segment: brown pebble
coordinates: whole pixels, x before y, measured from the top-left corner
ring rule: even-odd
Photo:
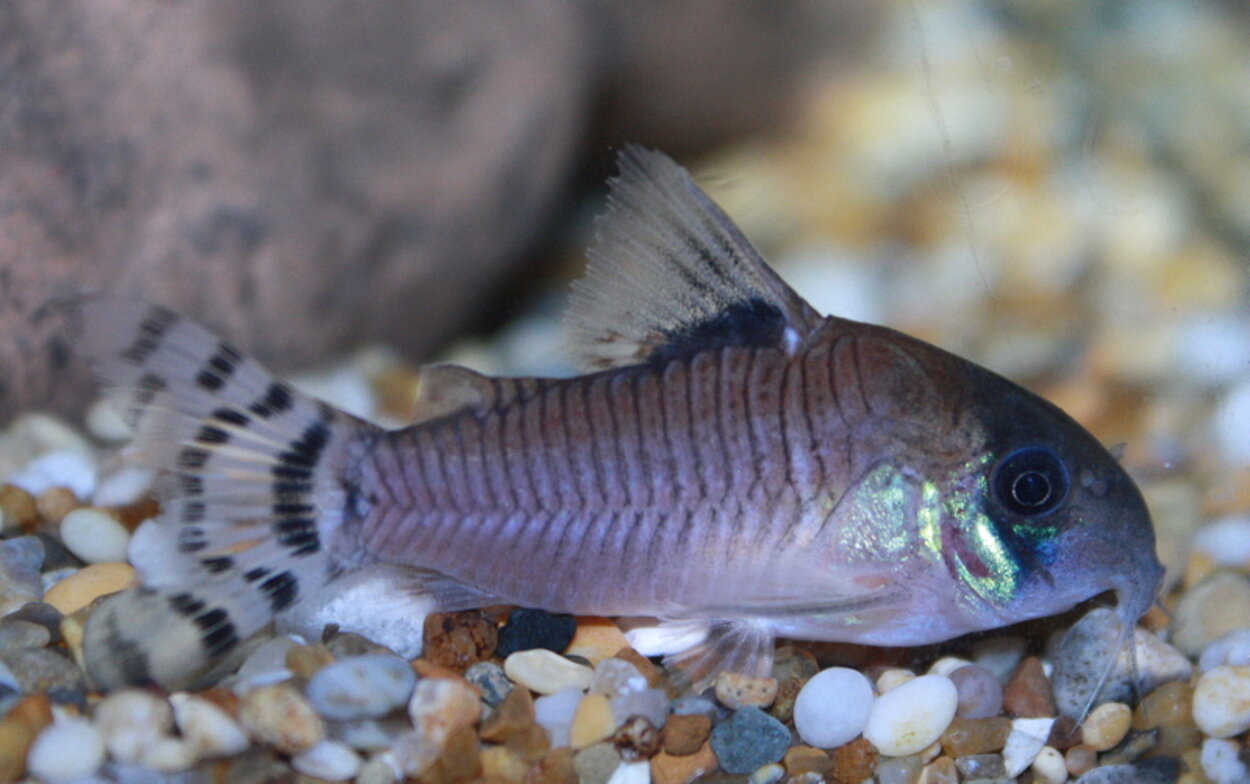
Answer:
[[[1097,752],[1089,746],[1083,744],[1079,744],[1068,749],[1065,753],[1065,765],[1071,777],[1078,778],[1093,768],[1097,763]]]
[[[286,653],[285,662],[286,666],[297,676],[308,680],[319,671],[335,661],[335,657],[324,645],[318,644],[292,646]]]
[[[792,678],[805,682],[819,672],[820,667],[815,657],[809,650],[791,645],[778,647],[775,653],[772,673],[772,677],[780,682]]]
[[[450,668],[430,661],[424,657],[411,661],[411,666],[420,679],[432,678],[437,679],[448,679],[468,682],[461,673]],[[477,690],[476,686],[472,687]]]
[[[1193,689],[1189,684],[1183,681],[1175,681],[1160,686],[1144,698],[1134,711],[1131,729],[1137,730],[1186,725],[1193,725],[1192,709]]]
[[[573,763],[573,750],[567,747],[547,751],[536,761],[525,775],[524,784],[578,784],[578,778]]]
[[[959,784],[959,773],[955,761],[949,757],[943,756],[937,758],[923,768],[917,784]]]
[[[622,760],[632,762],[649,759],[657,754],[661,747],[661,733],[647,718],[640,716],[632,716],[613,734],[613,743]]]
[[[482,774],[484,778],[501,780],[513,784],[522,784],[530,764],[516,756],[511,750],[503,746],[487,746],[481,750],[480,756],[482,763]]]
[[[939,740],[945,754],[954,758],[996,752],[1002,750],[1011,731],[1011,721],[1004,717],[995,717],[976,719],[956,717],[948,727]]]
[[[880,754],[874,745],[866,739],[859,737],[847,744],[834,750],[831,755],[833,762],[829,777],[838,782],[861,782],[871,778],[875,772]]]
[[[792,746],[786,753],[782,763],[788,776],[793,777],[813,772],[822,776],[830,771],[833,767],[833,761],[824,750],[804,745]]]
[[[649,688],[655,688],[661,685],[662,675],[658,667],[631,647],[622,649],[615,654],[614,658],[623,659],[633,664],[646,679]]]
[[[1022,718],[1038,718],[1055,717],[1056,711],[1051,684],[1045,674],[1040,659],[1032,655],[1022,660],[1004,687],[1003,703],[1005,712],[1011,716]]]
[[[28,533],[32,532],[38,523],[39,515],[34,498],[24,489],[15,485],[4,483],[0,485],[0,509],[3,513],[5,528],[19,527],[23,532]]]
[[[159,502],[155,497],[147,496],[129,505],[113,508],[109,510],[124,527],[133,532],[141,523],[159,516],[162,510]]]
[[[496,709],[482,724],[479,734],[484,741],[495,743],[502,743],[523,730],[535,725],[535,711],[532,697],[526,688],[513,688]]]
[[[66,487],[60,486],[53,486],[40,493],[36,500],[36,508],[39,516],[46,525],[53,526],[59,525],[63,518],[70,512],[79,507],[81,503],[73,491]]]
[[[495,622],[487,618],[478,610],[449,613],[432,613],[426,616],[423,629],[423,658],[462,674],[471,665],[490,658],[494,653],[498,640],[498,628]]]
[[[1202,741],[1201,734],[1197,727],[1193,724],[1177,724],[1179,725],[1164,726],[1156,728],[1157,740],[1155,745],[1150,751],[1150,756],[1181,756],[1188,750],[1200,746]],[[1243,735],[1243,745],[1247,742]]]
[[[482,770],[479,746],[473,728],[468,726],[460,726],[451,731],[444,742],[440,756],[431,766],[421,773],[420,780],[423,784],[456,784],[460,782],[467,782],[479,776]]]
[[[708,742],[692,753],[684,755],[673,755],[663,750],[650,760],[650,771],[653,784],[689,784],[696,779],[706,782],[707,778],[701,778],[717,769],[718,761]]]
[[[42,729],[52,722],[51,703],[46,694],[33,694],[21,699],[0,722],[0,782],[11,782],[19,780],[25,772],[27,751]]]
[[[766,708],[772,704],[778,693],[778,681],[773,678],[755,678],[732,672],[721,672],[715,682],[715,696],[720,703],[731,710],[736,710],[746,707]]]
[[[663,732],[663,748],[666,753],[673,756],[683,756],[695,753],[709,738],[712,725],[711,718],[703,714],[690,714],[668,716]]]
[[[312,747],[324,737],[324,723],[304,696],[287,684],[278,684],[258,688],[245,694],[240,700],[238,719],[253,738],[270,745],[279,751],[289,754],[299,753]]]
[[[1074,718],[1069,716],[1059,716],[1053,725],[1046,744],[1058,750],[1063,751],[1081,742],[1082,737],[1081,728]]]
[[[767,712],[783,724],[792,721],[795,702],[804,682],[796,678],[787,678],[778,682],[778,688],[776,698]]]
[[[535,723],[521,729],[510,736],[505,742],[506,746],[522,759],[532,761],[539,759],[550,749],[551,743],[549,734],[545,729]],[[573,749],[569,749],[571,755]]]

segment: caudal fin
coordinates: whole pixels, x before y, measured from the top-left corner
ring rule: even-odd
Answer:
[[[118,594],[91,615],[83,641],[88,672],[101,687],[152,682],[175,689],[195,683],[238,648],[240,642],[323,585],[342,567],[335,546],[342,523],[353,507],[354,469],[379,429],[292,389],[206,330],[164,308],[129,300],[93,299],[74,308],[80,326],[78,347],[136,431],[127,455],[136,462],[158,469],[163,518],[140,529],[131,550],[144,587]]]

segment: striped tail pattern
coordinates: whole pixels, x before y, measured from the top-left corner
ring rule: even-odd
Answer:
[[[183,688],[209,678],[239,650],[241,642],[350,565],[351,553],[336,534],[355,503],[353,472],[381,430],[273,380],[262,367],[200,327],[160,307],[130,300],[90,299],[74,308],[80,351],[123,410],[136,435],[128,449],[130,461],[160,470],[157,489],[163,508],[162,519],[141,525],[131,545],[131,559],[141,573],[143,586],[112,596],[89,617],[84,644],[88,672],[100,687],[153,682],[169,688]]]

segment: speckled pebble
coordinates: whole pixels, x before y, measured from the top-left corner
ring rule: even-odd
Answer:
[[[646,760],[656,755],[661,747],[661,733],[652,722],[641,716],[632,716],[616,729],[612,739],[615,748],[623,760],[629,762]]]
[[[8,615],[29,602],[40,600],[44,594],[40,574],[44,559],[44,548],[38,537],[24,536],[0,541],[0,616]]]
[[[834,748],[848,743],[862,732],[867,724],[874,700],[872,687],[867,678],[857,671],[848,668],[834,667],[819,672],[804,685],[795,702],[793,719],[796,730],[805,743],[820,748]]]
[[[1237,667],[1226,666],[1214,668],[1200,677],[1194,691],[1193,706],[1193,718],[1198,727],[1207,735],[1216,738],[1228,738],[1250,729],[1250,666]]]
[[[514,686],[512,682],[506,675],[502,667],[492,662],[479,662],[466,669],[465,678],[480,690],[482,699],[488,706],[495,707],[499,706],[512,690]]]
[[[790,732],[784,725],[757,708],[749,707],[735,712],[731,718],[717,725],[711,733],[711,745],[723,769],[728,773],[747,774],[766,764],[780,762],[790,745]]]
[[[576,631],[576,621],[573,616],[548,613],[542,610],[529,608],[518,608],[511,613],[508,620],[499,630],[496,652],[502,657],[507,658],[513,653],[537,649],[544,649],[557,653],[563,652],[570,644]]]
[[[1097,706],[1090,713],[1082,724],[1082,742],[1100,752],[1109,750],[1120,743],[1128,733],[1132,717],[1132,710],[1127,704],[1116,702],[1108,702]]]
[[[568,688],[587,689],[593,680],[594,671],[588,667],[571,661],[550,650],[544,649],[534,649],[516,652],[508,656],[504,663],[505,673],[515,682],[537,693],[548,695]]]
[[[30,773],[44,781],[53,783],[66,782],[91,776],[98,770],[105,760],[105,747],[101,733],[86,720],[70,717],[64,717],[45,728],[37,737],[27,753],[27,763]]]
[[[755,678],[732,672],[722,672],[716,678],[714,692],[718,701],[727,708],[735,710],[745,707],[755,707],[766,708],[772,704],[777,695],[778,683],[774,678]]]
[[[314,708],[325,718],[342,721],[381,717],[404,705],[410,697],[416,682],[416,676],[408,663],[399,657],[387,654],[370,654],[337,661],[319,670],[308,683],[306,694]]]
[[[52,641],[53,636],[49,628],[41,624],[8,617],[0,621],[0,649],[35,648],[44,648]]]
[[[1051,718],[1017,718],[1012,721],[1012,728],[1002,752],[1007,777],[1017,777],[1032,764],[1049,738],[1055,719]]]
[[[253,738],[287,754],[296,754],[311,748],[324,737],[325,731],[323,721],[305,697],[289,685],[277,684],[254,689],[241,697],[239,705],[239,721]]]
[[[328,781],[345,781],[354,777],[360,771],[362,760],[353,749],[343,743],[333,740],[322,740],[311,748],[292,757],[291,762],[293,768],[300,773]]]
[[[55,703],[82,702],[85,697],[86,683],[83,671],[65,657],[48,649],[28,649],[0,650],[0,659],[6,664],[21,686],[23,693],[30,694],[40,693],[48,695]]]
[[[956,687],[959,696],[957,711],[957,715],[964,718],[985,718],[999,715],[1003,706],[1003,691],[999,680],[988,670],[976,664],[971,664],[954,669],[949,676]]]
[[[874,702],[862,735],[878,748],[883,755],[899,757],[917,753],[938,740],[954,718],[958,699],[956,688],[949,678],[936,675],[924,675],[907,682],[880,696]]]
[[[496,649],[499,632],[495,622],[476,610],[450,613],[431,613],[424,619],[422,656],[435,663],[463,673],[472,665],[490,658]]]
[[[169,698],[180,733],[195,755],[196,759],[206,759],[242,753],[251,744],[243,729],[235,719],[219,706],[203,698],[184,693],[173,693]]]

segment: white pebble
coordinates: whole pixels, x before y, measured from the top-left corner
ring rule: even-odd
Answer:
[[[99,731],[85,720],[71,717],[58,717],[54,723],[46,727],[33,742],[27,754],[27,767],[33,776],[48,782],[66,782],[93,775],[105,760],[105,749],[103,739]]]
[[[306,693],[315,709],[325,718],[342,721],[380,717],[405,704],[411,696],[416,680],[415,673],[407,662],[392,654],[369,654],[349,658],[332,663],[318,671],[309,682]]]
[[[1017,718],[1012,721],[1012,728],[1002,752],[1007,777],[1013,778],[1018,776],[1033,763],[1045,745],[1055,721],[1055,718]]]
[[[658,730],[664,727],[669,710],[670,700],[666,692],[661,689],[649,688],[641,691],[621,694],[611,699],[610,705],[613,717],[618,726],[623,725],[630,716],[643,716]]]
[[[145,752],[170,732],[173,725],[173,711],[167,702],[149,691],[128,689],[115,692],[107,696],[96,706],[94,721],[112,758],[121,762],[139,762],[143,760]]]
[[[302,638],[284,635],[266,641],[250,653],[237,671],[233,691],[240,696],[254,689],[282,682],[293,677],[294,673],[287,668],[285,663],[287,652],[295,646],[303,643]]]
[[[793,715],[796,730],[806,745],[822,748],[836,748],[850,742],[865,729],[874,700],[872,685],[864,675],[854,669],[835,667],[818,672],[801,689],[794,704]]]
[[[83,507],[69,512],[62,521],[60,527],[60,536],[66,548],[87,563],[100,563],[125,561],[130,538],[130,532],[110,515],[103,511],[92,507]]]
[[[184,693],[173,693],[169,698],[179,730],[197,760],[238,754],[250,747],[250,740],[237,721],[221,708],[205,699]]]
[[[1239,746],[1236,741],[1212,738],[1207,738],[1202,744],[1200,757],[1203,773],[1215,784],[1242,784],[1250,779],[1250,772],[1239,757]]]
[[[1250,729],[1250,666],[1221,666],[1213,669],[1201,676],[1195,689],[1193,703],[1193,714],[1195,723],[1206,735],[1216,738],[1228,738]]]
[[[1219,564],[1230,566],[1240,566],[1250,563],[1250,517],[1238,515],[1223,518],[1201,528],[1193,536],[1191,544],[1192,548],[1209,556]]]
[[[775,784],[785,777],[786,773],[785,769],[782,765],[775,763],[769,763],[758,768],[749,775],[747,780],[749,784]]]
[[[1037,755],[1032,764],[1031,768],[1044,784],[1061,784],[1068,780],[1068,773],[1063,753],[1050,746],[1044,746]]]
[[[551,747],[556,748],[568,746],[570,742],[570,732],[575,713],[584,696],[580,689],[573,687],[534,700],[535,720],[540,726],[547,730],[551,737]]]
[[[1224,635],[1208,645],[1203,651],[1199,660],[1199,670],[1204,672],[1219,666],[1241,666],[1250,665],[1250,628],[1243,628]]]
[[[572,661],[546,649],[536,649],[512,653],[504,662],[505,673],[515,682],[539,694],[549,695],[570,688],[576,688],[584,691],[591,685],[595,672],[590,668]]]
[[[968,660],[960,657],[952,656],[946,656],[938,659],[928,668],[928,674],[932,674],[948,676],[957,669],[972,663]]]
[[[651,784],[650,762],[646,760],[631,762],[621,762],[607,780],[607,784]]]
[[[876,687],[878,694],[883,694],[916,678],[916,674],[909,670],[897,668],[892,668],[886,670],[880,674],[876,683]]]
[[[97,506],[123,506],[137,502],[152,488],[155,473],[150,469],[134,466],[126,466],[109,474],[101,479],[92,498],[92,503]]]
[[[1219,402],[1211,419],[1212,434],[1226,461],[1238,465],[1250,464],[1250,402],[1250,379],[1245,379],[1231,388]]]
[[[954,718],[958,700],[957,688],[950,679],[940,675],[924,675],[908,681],[883,694],[874,701],[863,734],[883,755],[897,757],[910,755],[921,751],[939,738]]]
[[[49,488],[57,486],[68,487],[78,498],[83,499],[91,497],[94,491],[96,482],[95,468],[88,453],[74,450],[52,452],[42,455],[29,463],[19,471],[9,476],[6,481],[24,489],[32,495],[37,496]]]
[[[333,740],[322,740],[311,748],[292,757],[291,763],[295,770],[306,775],[330,781],[345,781],[356,776],[362,765],[360,757],[346,744]]]
[[[89,432],[97,438],[103,441],[115,443],[129,440],[133,435],[133,431],[119,412],[116,404],[105,397],[95,401],[86,412],[84,422]]]

